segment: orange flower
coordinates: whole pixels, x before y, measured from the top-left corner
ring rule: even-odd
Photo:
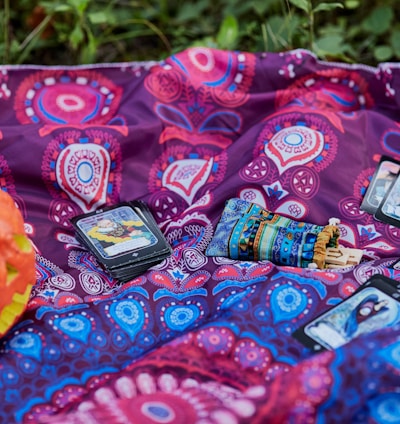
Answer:
[[[28,302],[31,289],[35,281],[35,253],[31,243],[25,233],[24,226],[24,222],[21,214],[10,195],[0,189],[0,289],[1,293],[0,300],[0,337],[15,323],[18,318],[24,311]]]

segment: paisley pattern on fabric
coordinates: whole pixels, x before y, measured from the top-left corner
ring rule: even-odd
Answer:
[[[280,175],[281,174],[291,168],[301,165],[307,165],[319,172],[328,166],[334,159],[336,155],[338,142],[335,134],[331,128],[320,118],[311,114],[303,116],[297,113],[286,115],[285,114],[273,119],[267,123],[260,134],[257,144],[259,147],[255,152],[255,156],[259,156],[261,148],[265,155],[272,160]]]
[[[167,150],[153,165],[150,172],[149,181],[149,191],[153,192],[163,190],[169,190],[180,196],[190,206],[195,198],[196,199],[210,190],[223,180],[226,170],[226,154],[213,155],[212,152],[205,149],[195,149],[184,147],[175,147]]]
[[[0,176],[1,174],[0,183],[0,189],[7,192],[9,194],[13,197],[15,198],[16,197],[16,193],[14,179],[10,168],[4,156],[0,155]],[[1,141],[1,136],[0,139]]]
[[[236,107],[244,103],[249,97],[248,93],[255,73],[255,57],[252,53],[238,52],[224,52],[202,47],[197,47],[174,55],[167,59],[164,65],[153,69],[146,83],[147,88],[159,98],[169,102],[179,98],[180,90],[180,81],[186,81],[195,88],[201,87],[213,96],[213,100],[223,106]]]
[[[15,95],[14,108],[18,119],[21,124],[49,124],[54,125],[77,124],[105,124],[115,115],[120,103],[122,92],[121,88],[117,87],[112,81],[95,71],[86,70],[65,72],[61,71],[40,71],[32,74],[22,81]]]
[[[84,133],[76,131],[62,133],[55,137],[49,144],[44,155],[42,167],[43,178],[51,194],[57,198],[72,200],[83,212],[89,212],[109,202],[115,202],[118,197],[121,180],[121,156],[120,147],[114,136],[107,132],[89,130]]]
[[[382,154],[400,161],[398,111],[400,67],[385,63],[374,69],[363,66],[321,62],[305,50],[260,54],[195,47],[156,62],[93,65],[76,67],[3,67],[0,74],[0,188],[11,195],[24,216],[26,232],[36,251],[36,281],[25,313],[0,341],[0,423],[163,423],[176,424],[355,423],[394,423],[398,417],[400,364],[399,325],[361,336],[337,349],[314,354],[292,336],[293,332],[352,294],[373,275],[382,274],[399,282],[400,230],[359,209]],[[69,220],[77,214],[136,199],[145,201],[173,250],[172,255],[125,284],[113,279],[90,252],[76,238]],[[243,216],[258,223],[272,221],[286,232],[284,237],[274,230],[264,232],[283,247],[290,236],[321,231],[332,216],[341,220],[338,229],[342,245],[364,250],[360,265],[337,269],[308,269],[290,261],[276,265],[273,256],[257,257],[250,249],[251,228],[242,228],[243,255],[228,256],[235,239],[230,234]],[[296,247],[307,245],[302,238]]]
[[[156,103],[154,109],[157,116],[167,125],[160,137],[160,144],[177,139],[192,145],[205,144],[211,145],[221,148],[225,148],[231,144],[236,134],[242,130],[242,123],[243,119],[240,113],[233,109],[247,102],[249,98],[248,92],[254,75],[255,61],[255,55],[247,53],[224,52],[222,57],[220,52],[207,48],[195,48],[172,56],[159,66],[153,68],[145,81],[145,86],[160,102]]]
[[[326,69],[297,78],[293,84],[289,85],[282,90],[277,90],[276,101],[276,109],[292,107],[297,107],[301,108],[306,107],[313,109],[322,114],[337,111],[348,113],[362,109],[368,109],[372,107],[374,103],[373,99],[369,91],[368,82],[357,71],[350,71],[343,69]]]

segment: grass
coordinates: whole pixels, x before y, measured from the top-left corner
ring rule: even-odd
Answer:
[[[192,46],[203,46],[250,51],[282,51],[298,48],[310,49],[321,59],[363,63],[373,65],[385,61],[397,61],[400,57],[400,25],[395,18],[400,15],[400,3],[396,0],[348,0],[338,1],[324,0],[254,0],[250,2],[239,0],[202,0],[181,2],[176,0],[65,0],[21,0],[13,2],[5,0],[0,18],[3,25],[0,34],[0,56],[3,64],[16,64],[29,63],[49,65],[60,64],[68,65],[101,62],[113,62],[162,59],[171,54]]]

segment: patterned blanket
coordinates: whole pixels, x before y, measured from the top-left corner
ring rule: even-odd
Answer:
[[[0,423],[182,423],[217,424],[256,423],[397,423],[400,416],[400,327],[391,327],[356,338],[336,349],[314,354],[291,335],[294,331],[347,297],[375,273],[400,280],[400,272],[391,266],[400,255],[400,228],[377,220],[359,207],[381,155],[400,159],[400,69],[395,63],[372,67],[319,62],[310,52],[298,50],[281,54],[261,54],[193,48],[172,56],[162,62],[128,63],[72,67],[2,66],[0,71],[0,187],[12,196],[24,217],[26,230],[36,249],[37,277],[26,312],[0,341]],[[228,198],[241,198],[290,219],[324,226],[332,216],[340,219],[340,243],[365,251],[361,264],[341,269],[312,269],[279,265],[267,260],[245,260],[205,255]],[[124,285],[108,276],[92,254],[77,242],[69,219],[103,206],[136,199],[146,202],[173,250],[172,256]]]

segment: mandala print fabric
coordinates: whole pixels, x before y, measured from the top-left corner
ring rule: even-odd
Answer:
[[[310,52],[298,50],[282,54],[221,51],[197,47],[183,51],[161,62],[111,64],[74,67],[1,66],[0,81],[0,188],[12,196],[25,221],[25,229],[36,251],[36,279],[25,314],[0,340],[0,423],[252,423],[395,423],[400,417],[400,327],[394,326],[360,336],[334,350],[313,353],[291,334],[347,297],[376,273],[400,281],[400,267],[392,267],[400,256],[400,229],[359,208],[382,156],[400,160],[400,66],[385,63],[376,68],[319,62]],[[174,252],[168,258],[124,285],[112,278],[89,251],[77,242],[70,218],[133,199],[145,201]],[[361,264],[337,269],[307,269],[317,239],[333,216],[341,221],[330,243],[364,250]],[[253,243],[256,235],[274,241],[273,247],[293,244],[296,256],[279,257]],[[228,237],[243,224],[236,244]]]

